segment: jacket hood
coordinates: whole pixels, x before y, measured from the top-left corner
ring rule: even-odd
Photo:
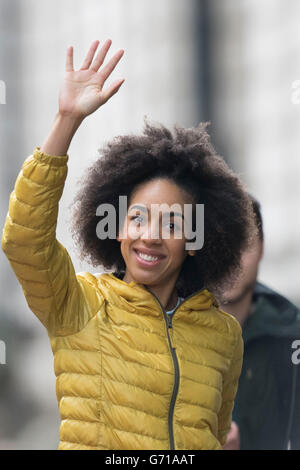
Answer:
[[[162,312],[162,306],[158,298],[145,285],[132,281],[128,283],[120,279],[114,273],[103,273],[98,278],[98,285],[105,299],[109,300],[113,304],[133,312],[138,309],[141,314],[156,316],[160,316]],[[216,299],[211,292],[204,288],[185,298],[178,308],[181,308],[177,315],[180,316],[180,312],[206,310],[210,309],[212,305],[218,306]]]
[[[261,283],[257,282],[254,289],[253,295],[254,311],[247,319],[243,327],[243,335],[244,341],[260,336],[267,335],[282,337],[295,337],[300,335],[300,310],[285,297]]]

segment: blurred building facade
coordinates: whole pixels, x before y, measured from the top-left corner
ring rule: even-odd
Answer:
[[[240,174],[248,189],[261,203],[265,229],[265,254],[261,266],[260,276],[263,281],[289,298],[300,306],[299,282],[300,274],[300,218],[299,214],[300,188],[298,181],[300,173],[300,141],[298,137],[300,125],[300,105],[294,88],[295,82],[300,79],[300,3],[294,0],[290,1],[288,5],[281,0],[228,0],[224,2],[216,0],[204,0],[207,8],[209,56],[208,69],[209,79],[208,118],[212,123],[213,133],[220,151],[235,170]]]

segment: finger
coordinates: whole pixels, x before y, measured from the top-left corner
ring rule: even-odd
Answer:
[[[99,68],[102,64],[110,47],[112,43],[113,42],[109,39],[108,39],[99,51],[92,65],[91,69],[97,72]]]
[[[124,53],[124,50],[121,50],[116,53],[99,73],[101,76],[102,81],[101,86],[103,85],[105,81],[112,72],[120,60]]]
[[[73,67],[73,46],[68,46],[67,50],[66,59],[66,71],[69,72],[74,70]]]
[[[89,50],[80,69],[80,70],[89,68],[94,56],[96,50],[100,42],[99,40],[95,40],[91,45]]]
[[[103,103],[104,103],[114,95],[119,89],[123,83],[124,83],[125,79],[119,79],[111,84],[106,90],[102,91],[102,97]]]

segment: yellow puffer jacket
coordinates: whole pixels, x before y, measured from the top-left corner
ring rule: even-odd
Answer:
[[[157,297],[143,285],[134,282],[126,283],[111,273],[100,274],[80,273],[76,275],[68,253],[56,238],[56,226],[59,200],[62,194],[67,171],[68,156],[54,156],[43,154],[37,146],[34,153],[26,159],[10,197],[9,207],[2,238],[2,247],[21,285],[30,308],[47,329],[54,357],[54,368],[57,379],[56,392],[61,418],[59,449],[221,449],[231,424],[231,415],[242,364],[243,344],[240,325],[234,317],[220,310],[212,294],[204,289],[186,298],[174,313],[171,324],[167,323],[167,315]]]

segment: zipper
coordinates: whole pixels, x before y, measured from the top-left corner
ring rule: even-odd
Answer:
[[[178,394],[180,373],[176,349],[174,342],[173,332],[172,319],[177,310],[182,304],[195,295],[201,292],[204,288],[192,294],[182,301],[176,308],[172,314],[167,314],[165,310],[157,296],[145,286],[151,295],[153,295],[159,304],[163,313],[167,328],[167,335],[170,349],[173,361],[174,369],[174,383],[172,395],[169,409],[168,420],[168,425],[170,445],[170,450],[175,450],[173,420],[174,411],[176,400]],[[171,330],[171,335],[169,331],[169,330]]]

